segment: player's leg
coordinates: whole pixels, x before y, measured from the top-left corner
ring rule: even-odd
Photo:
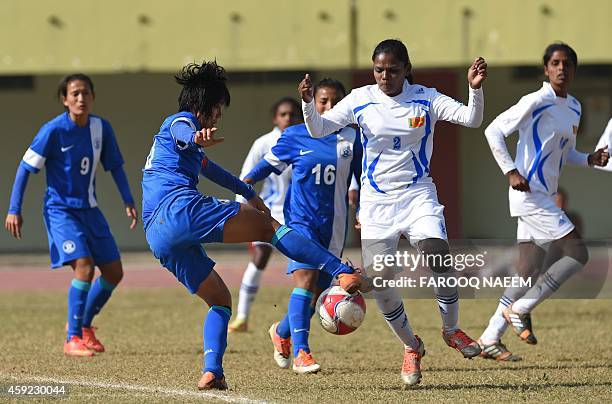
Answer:
[[[395,335],[402,343],[404,347],[404,353],[401,374],[402,379],[407,385],[412,386],[420,383],[422,376],[420,366],[421,360],[425,353],[424,345],[421,339],[413,333],[406,313],[401,295],[395,288],[384,286],[378,286],[372,291],[379,310]],[[377,269],[374,264],[382,257],[396,253],[400,235],[396,233],[390,234],[383,228],[378,229],[375,225],[366,222],[365,227],[363,221],[365,217],[362,212],[359,217],[362,217],[362,252],[364,264],[369,277],[378,277],[383,280],[394,279],[400,268],[392,266]]]
[[[315,269],[309,268],[307,269],[295,269],[292,273],[295,285],[289,300],[288,309],[288,317],[291,335],[293,343],[293,352],[294,356],[293,369],[296,373],[315,373],[320,370],[320,366],[311,355],[308,341],[310,330],[310,322],[312,314],[312,303],[318,278],[319,271]]]
[[[86,234],[94,262],[100,270],[101,274],[93,283],[88,295],[83,318],[83,339],[88,348],[98,352],[104,352],[105,348],[97,338],[92,323],[94,317],[99,313],[109,300],[114,290],[123,278],[123,270],[118,248],[113,237],[107,222],[98,208],[86,210],[83,214],[86,218],[87,225]]]
[[[546,271],[541,277],[526,293],[504,310],[503,314],[508,324],[512,325],[514,331],[522,340],[529,344],[537,344],[537,339],[534,335],[531,316],[531,311],[534,307],[553,293],[560,285],[559,281],[563,282],[580,269],[588,259],[588,254],[584,245],[567,216],[562,212],[561,219],[556,215],[532,215],[519,218],[519,224],[525,229],[524,233],[530,236],[534,243],[541,247],[542,251],[536,264],[539,268],[529,268],[532,281],[538,279],[538,275]],[[559,256],[563,257],[556,261],[551,268],[555,275],[551,276],[546,269],[550,262]],[[566,252],[571,256],[565,256]],[[527,266],[532,264],[527,262]]]
[[[272,253],[272,246],[266,243],[254,242],[252,246],[251,259],[243,275],[239,295],[237,309],[237,314],[236,318],[229,327],[229,332],[243,332],[247,331],[249,314],[252,305],[259,288],[261,277]]]
[[[210,308],[207,315],[203,326],[204,346],[204,362],[203,375],[198,385],[198,389],[227,389],[222,364],[223,357],[227,346],[227,337],[229,320],[231,316],[231,296],[227,287],[219,275],[213,269],[207,277],[200,285],[196,293],[199,297],[203,299]]]
[[[61,209],[45,208],[43,215],[48,236],[52,269],[68,264],[72,267],[74,275],[68,294],[68,312],[66,328],[67,337],[64,343],[64,353],[69,356],[92,356],[93,352],[87,348],[82,339],[82,322],[88,293],[94,274],[94,262],[85,236],[86,230],[82,224],[87,222],[78,216],[83,212]]]
[[[479,340],[484,353],[483,357],[487,358],[492,357],[498,360],[518,360],[501,342],[501,338],[506,330],[509,323],[506,319],[504,311],[527,292],[529,286],[518,286],[516,287],[510,287],[505,290],[493,315],[490,319],[488,325]],[[529,239],[521,227],[523,225],[519,223],[519,228],[517,233],[519,242],[518,247],[519,253],[519,257],[516,269],[517,275],[524,279],[536,279],[542,267],[546,251],[536,244],[530,241],[524,241]],[[524,321],[531,328],[531,323],[530,319],[525,318]]]
[[[338,278],[341,286],[351,294],[360,288],[362,279],[350,266],[344,264],[330,252],[317,243],[266,215],[247,204],[241,204],[238,212],[226,221],[223,228],[223,243],[239,243],[253,241],[262,241],[270,243],[286,256],[299,262],[303,262],[320,268],[334,277]]]
[[[94,275],[94,263],[92,257],[82,257],[69,262],[74,272],[74,279],[72,280],[68,295],[68,311],[67,334],[67,339],[64,345],[64,353],[69,356],[91,356],[94,354],[84,342],[82,330],[82,324],[88,295]]]
[[[458,327],[459,307],[459,298],[456,286],[448,286],[448,282],[441,282],[446,278],[455,276],[455,272],[453,267],[447,264],[450,260],[444,259],[450,254],[450,250],[447,241],[441,238],[428,238],[419,240],[417,244],[419,251],[423,255],[436,280],[436,285],[434,291],[439,308],[442,321],[442,336],[447,345],[457,350],[466,358],[471,358],[480,354],[481,350],[480,346],[462,330]],[[440,220],[438,217],[428,216],[420,219],[418,225],[429,229],[437,227],[432,223],[424,223],[427,222],[436,222]],[[438,228],[442,227],[437,225]]]
[[[561,252],[555,256],[547,257],[544,268],[547,268],[540,278],[532,288],[527,291],[523,297],[513,304],[513,311],[520,314],[529,314],[536,306],[549,297],[564,283],[575,274],[581,270],[588,261],[589,257],[588,251],[584,242],[581,238],[577,231],[574,228],[570,233],[551,243],[551,252],[557,250]]]
[[[83,319],[82,329],[83,333],[83,339],[88,348],[97,352],[105,352],[105,347],[95,335],[95,327],[92,327],[93,318],[99,313],[109,300],[114,290],[120,282],[123,276],[122,264],[120,260],[116,260],[99,266],[101,274],[93,283],[91,288],[88,294]]]

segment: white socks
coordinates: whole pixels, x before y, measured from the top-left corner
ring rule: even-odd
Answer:
[[[445,334],[450,334],[458,329],[459,305],[459,299],[457,287],[434,287],[434,291],[442,321],[442,329]],[[456,276],[454,272],[438,273],[432,271],[432,275],[437,279],[442,278],[447,278]]]
[[[250,262],[247,267],[244,273],[239,294],[237,313],[237,319],[246,320],[249,315],[251,307],[258,290],[263,272],[263,270],[258,269],[253,262]]]
[[[500,299],[498,306],[495,312],[491,318],[487,327],[484,331],[480,338],[481,342],[486,345],[494,344],[499,342],[502,336],[506,330],[508,325],[503,315],[502,311],[514,302],[512,300],[503,295]]]
[[[405,312],[402,298],[394,288],[373,291],[379,309],[392,330],[404,345],[416,350],[419,345],[414,335]]]
[[[536,306],[554,293],[564,282],[581,269],[584,265],[572,257],[564,256],[553,264],[550,267],[541,277],[532,288],[527,291],[523,297],[516,301],[513,305],[513,311],[523,314],[531,312]]]

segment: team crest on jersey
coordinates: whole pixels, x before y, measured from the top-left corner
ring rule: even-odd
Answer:
[[[412,128],[416,128],[423,127],[425,124],[425,117],[423,116],[424,117],[419,117],[409,118],[409,127]]]
[[[418,88],[416,92],[416,94],[424,94],[424,89],[422,88]]]
[[[352,153],[352,151],[350,145],[349,145],[342,149],[341,153],[341,157],[346,159],[347,158],[351,157]]]
[[[100,139],[95,139],[94,144],[94,148],[96,149],[100,149],[101,145],[101,143]]]
[[[67,240],[63,242],[62,247],[63,251],[67,254],[69,254],[73,253],[76,249],[76,245],[74,241],[70,240]]]

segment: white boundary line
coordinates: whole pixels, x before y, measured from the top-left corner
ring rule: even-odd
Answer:
[[[23,375],[19,377],[0,373],[0,378],[7,378],[18,381],[21,383],[28,382],[34,382],[63,384],[110,389],[135,391],[144,393],[159,394],[170,396],[175,396],[208,398],[212,398],[231,403],[255,403],[262,404],[266,401],[255,400],[245,397],[237,395],[231,395],[226,393],[207,391],[197,391],[156,387],[141,385],[135,385],[120,383],[110,383],[98,380],[81,380],[77,379],[73,380],[49,377]]]

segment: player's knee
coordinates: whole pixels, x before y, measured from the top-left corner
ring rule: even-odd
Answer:
[[[261,226],[258,241],[269,242],[271,242],[274,236],[275,232],[275,230],[272,225],[271,221],[268,220],[265,224]]]
[[[419,242],[419,247],[424,257],[426,265],[433,271],[437,273],[444,273],[453,270],[452,263],[453,262],[447,242],[441,239],[426,239]]]
[[[88,260],[77,260],[73,267],[76,279],[83,281],[91,283],[93,279],[95,272],[93,263]]]
[[[586,247],[583,242],[577,242],[570,245],[565,254],[573,258],[577,261],[584,265],[586,265],[589,260],[589,253]]]

